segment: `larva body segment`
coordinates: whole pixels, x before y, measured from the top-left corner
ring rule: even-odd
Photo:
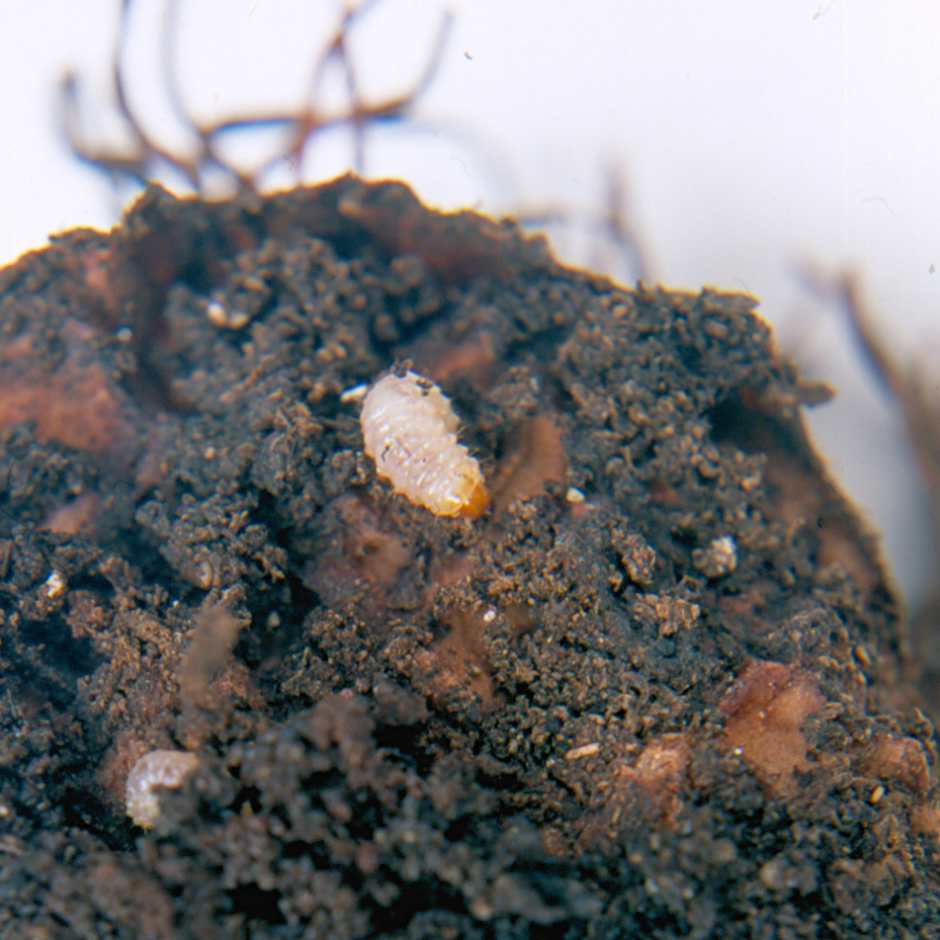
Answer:
[[[361,418],[366,453],[375,461],[377,473],[390,481],[395,491],[403,494],[413,503],[424,506],[436,515],[477,517],[485,511],[490,500],[478,463],[458,441],[456,432],[459,423],[449,401],[436,385],[414,372],[410,371],[401,376],[390,373],[376,382],[365,397]]]

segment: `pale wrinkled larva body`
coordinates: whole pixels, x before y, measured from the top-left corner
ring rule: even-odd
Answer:
[[[363,401],[361,421],[366,453],[375,461],[377,473],[390,481],[395,491],[403,494],[413,503],[424,506],[436,515],[478,517],[489,505],[489,497],[479,465],[457,438],[458,421],[449,401],[435,384],[409,370],[401,376],[390,373],[374,384]]]
[[[187,775],[198,766],[199,759],[194,753],[171,750],[155,750],[145,754],[135,763],[128,776],[126,784],[126,812],[137,826],[152,829],[161,811],[155,788],[179,789]]]

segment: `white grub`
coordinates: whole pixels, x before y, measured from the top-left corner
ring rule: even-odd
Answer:
[[[435,384],[409,370],[402,376],[388,373],[371,387],[363,403],[361,422],[366,453],[375,461],[377,473],[390,481],[395,491],[403,494],[414,504],[424,506],[436,515],[451,516],[462,515],[475,518],[483,513],[489,504],[489,497],[479,465],[465,446],[458,443],[456,431],[459,423],[449,401]]]
[[[155,750],[145,754],[135,763],[128,776],[126,784],[126,814],[132,818],[134,824],[142,828],[152,828],[161,812],[155,788],[179,789],[187,775],[199,765],[198,757],[190,752],[171,750]]]

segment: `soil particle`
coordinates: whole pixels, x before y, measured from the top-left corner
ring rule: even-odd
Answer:
[[[875,541],[828,479],[801,426],[800,405],[825,397],[778,355],[750,297],[623,287],[555,264],[541,242],[476,214],[425,210],[405,187],[344,177],[316,188],[220,203],[178,200],[153,186],[112,233],[70,232],[0,274],[0,887],[0,936],[442,938],[707,937],[940,937],[937,740],[904,676],[906,643]],[[479,519],[438,517],[393,491],[362,450],[359,391],[394,366],[415,369],[442,386],[495,501]],[[125,817],[124,783],[137,758],[153,749],[196,752],[199,764],[178,790],[161,790],[155,827],[145,834]]]

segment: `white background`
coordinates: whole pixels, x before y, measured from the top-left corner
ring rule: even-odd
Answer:
[[[605,168],[614,167],[628,184],[630,217],[641,238],[650,278],[681,288],[706,284],[749,291],[762,299],[762,313],[777,325],[781,344],[812,374],[834,381],[840,400],[813,413],[815,437],[828,452],[834,471],[884,532],[894,568],[915,602],[937,561],[923,502],[895,415],[858,357],[837,308],[819,301],[796,274],[809,264],[826,273],[856,271],[891,343],[930,370],[940,348],[940,256],[940,6],[928,0],[718,0],[581,0],[450,0],[454,19],[436,81],[419,105],[420,128],[375,132],[366,147],[366,174],[407,178],[427,201],[444,206],[470,205],[496,213],[568,208],[577,221],[604,207]],[[118,0],[0,0],[4,26],[0,32],[0,264],[43,244],[48,233],[79,225],[110,226],[121,207],[107,181],[72,158],[59,131],[55,86],[67,67],[81,75],[89,131],[105,137],[119,128],[107,112],[109,61],[117,24]],[[177,9],[180,81],[193,112],[208,121],[238,112],[295,107],[301,99],[315,58],[342,8],[329,0],[181,0]],[[426,62],[445,5],[437,0],[382,0],[357,26],[351,40],[364,89],[375,100],[403,91]],[[132,96],[151,132],[171,146],[187,146],[162,97],[156,49],[167,7],[161,0],[136,0],[127,64]],[[316,144],[304,169],[309,180],[340,173],[352,159],[348,139],[337,134]],[[568,258],[624,272],[575,226],[559,231],[559,249]]]

